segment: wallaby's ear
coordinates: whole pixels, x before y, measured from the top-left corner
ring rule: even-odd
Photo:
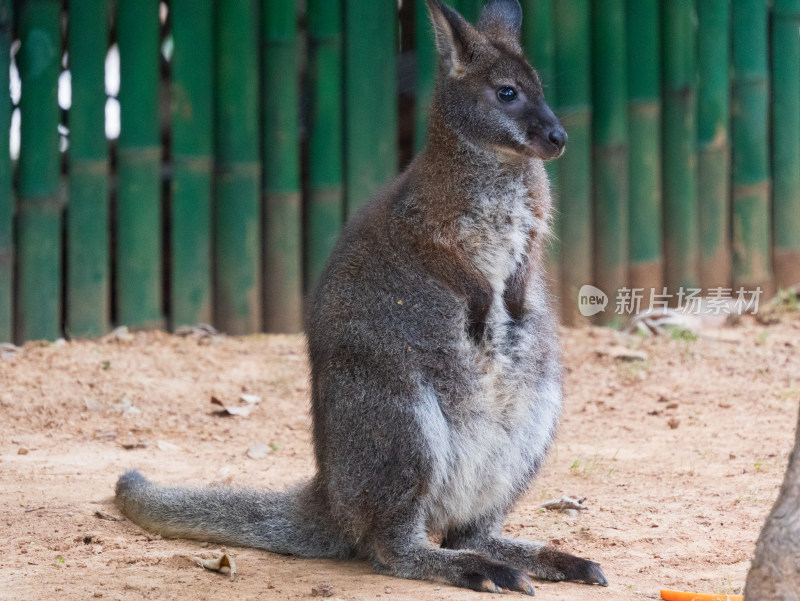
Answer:
[[[492,0],[483,8],[478,24],[478,30],[490,39],[499,39],[514,46],[519,47],[522,22],[522,10],[519,0]]]
[[[477,31],[455,10],[444,4],[439,0],[426,0],[434,28],[436,47],[445,70],[453,74],[461,74],[468,62],[470,44],[478,37]]]

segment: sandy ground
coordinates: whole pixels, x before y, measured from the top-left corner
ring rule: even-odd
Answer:
[[[495,597],[431,583],[407,581],[373,574],[365,563],[294,559],[248,549],[230,548],[239,568],[236,580],[196,567],[191,557],[219,550],[215,545],[153,537],[122,517],[110,498],[118,473],[135,466],[156,481],[176,483],[226,482],[257,487],[282,487],[313,472],[308,413],[308,371],[300,337],[182,338],[155,332],[119,339],[28,346],[0,361],[0,600],[117,599],[257,600],[311,598],[313,586],[332,585],[333,600],[488,599]],[[736,327],[711,331],[694,340],[623,335],[609,329],[587,328],[563,331],[566,377],[565,412],[558,440],[541,475],[507,522],[509,535],[542,541],[601,562],[611,583],[608,588],[546,583],[537,584],[538,598],[575,601],[656,598],[660,588],[732,593],[742,588],[758,531],[777,494],[791,446],[800,390],[800,314],[790,314],[767,327],[750,320]],[[243,392],[263,398],[248,418],[215,416],[211,397],[239,406]],[[564,494],[586,498],[588,510],[574,516],[540,510],[541,502]],[[647,359],[633,362],[614,357],[615,346],[642,351]],[[257,442],[272,449],[264,458],[252,459],[245,454]]]

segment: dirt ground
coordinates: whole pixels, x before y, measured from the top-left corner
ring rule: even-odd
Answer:
[[[313,586],[332,585],[332,600],[490,599],[495,597],[431,583],[400,580],[373,574],[365,563],[303,560],[247,549],[229,548],[239,568],[236,580],[196,566],[191,558],[218,550],[215,545],[153,537],[122,517],[111,500],[116,476],[132,466],[159,482],[204,484],[222,482],[259,487],[282,487],[313,472],[308,413],[308,372],[302,338],[278,336],[201,339],[154,332],[92,341],[26,346],[21,352],[4,352],[0,368],[0,600],[78,599],[253,600],[311,598]],[[546,583],[537,584],[538,598],[576,601],[657,598],[660,587],[705,592],[738,592],[743,585],[757,533],[777,494],[792,443],[800,389],[800,317],[796,312],[767,327],[749,319],[738,326],[705,332],[697,339],[627,335],[605,328],[563,330],[566,379],[565,411],[558,439],[543,472],[506,523],[509,535],[540,540],[600,562],[611,583],[608,588]],[[216,416],[211,397],[239,407],[242,393],[262,397],[248,418]],[[586,497],[587,510],[575,516],[541,510],[541,502],[563,495]],[[617,357],[620,346],[642,352],[645,360],[631,361]],[[262,458],[247,457],[248,448],[263,442],[271,450]]]

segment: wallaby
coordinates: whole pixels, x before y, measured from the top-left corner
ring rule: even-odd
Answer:
[[[545,101],[541,82],[519,47],[522,12],[518,0],[490,0],[475,27],[441,0],[426,0],[434,26],[439,65],[426,148],[388,188],[353,216],[337,244],[308,307],[306,330],[311,369],[313,436],[317,472],[313,479],[285,492],[158,486],[132,470],[118,480],[115,497],[124,514],[148,531],[306,557],[359,558],[369,561],[377,572],[404,578],[434,580],[482,591],[509,590],[535,594],[530,578],[608,585],[600,565],[539,544],[501,537],[504,518],[543,464],[561,413],[562,381],[556,325],[545,286],[542,259],[552,206],[543,161],[561,156],[568,136]]]

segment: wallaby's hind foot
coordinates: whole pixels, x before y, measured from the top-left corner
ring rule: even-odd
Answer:
[[[376,571],[387,575],[410,579],[439,581],[455,586],[481,592],[497,593],[511,591],[534,595],[534,587],[528,575],[522,570],[495,562],[472,551],[457,551],[432,547],[424,547],[412,546],[398,552],[393,552],[383,561],[375,561],[373,565]]]
[[[492,562],[481,557],[482,561],[474,572],[468,572],[464,576],[465,587],[473,590],[493,593],[510,592],[520,592],[531,596],[535,595],[535,589],[529,577],[521,570]]]
[[[548,574],[552,573],[554,577],[542,576],[543,579],[558,581],[568,581],[589,584],[596,584],[606,587],[609,583],[600,565],[593,561],[585,559],[547,547],[542,547],[538,559],[541,566],[546,566]]]
[[[554,581],[567,581],[608,586],[608,581],[598,563],[588,560],[554,549],[543,544],[483,534],[481,529],[462,531],[451,531],[442,543],[443,547],[450,549],[468,549],[473,550],[495,561],[524,571],[539,580]]]

